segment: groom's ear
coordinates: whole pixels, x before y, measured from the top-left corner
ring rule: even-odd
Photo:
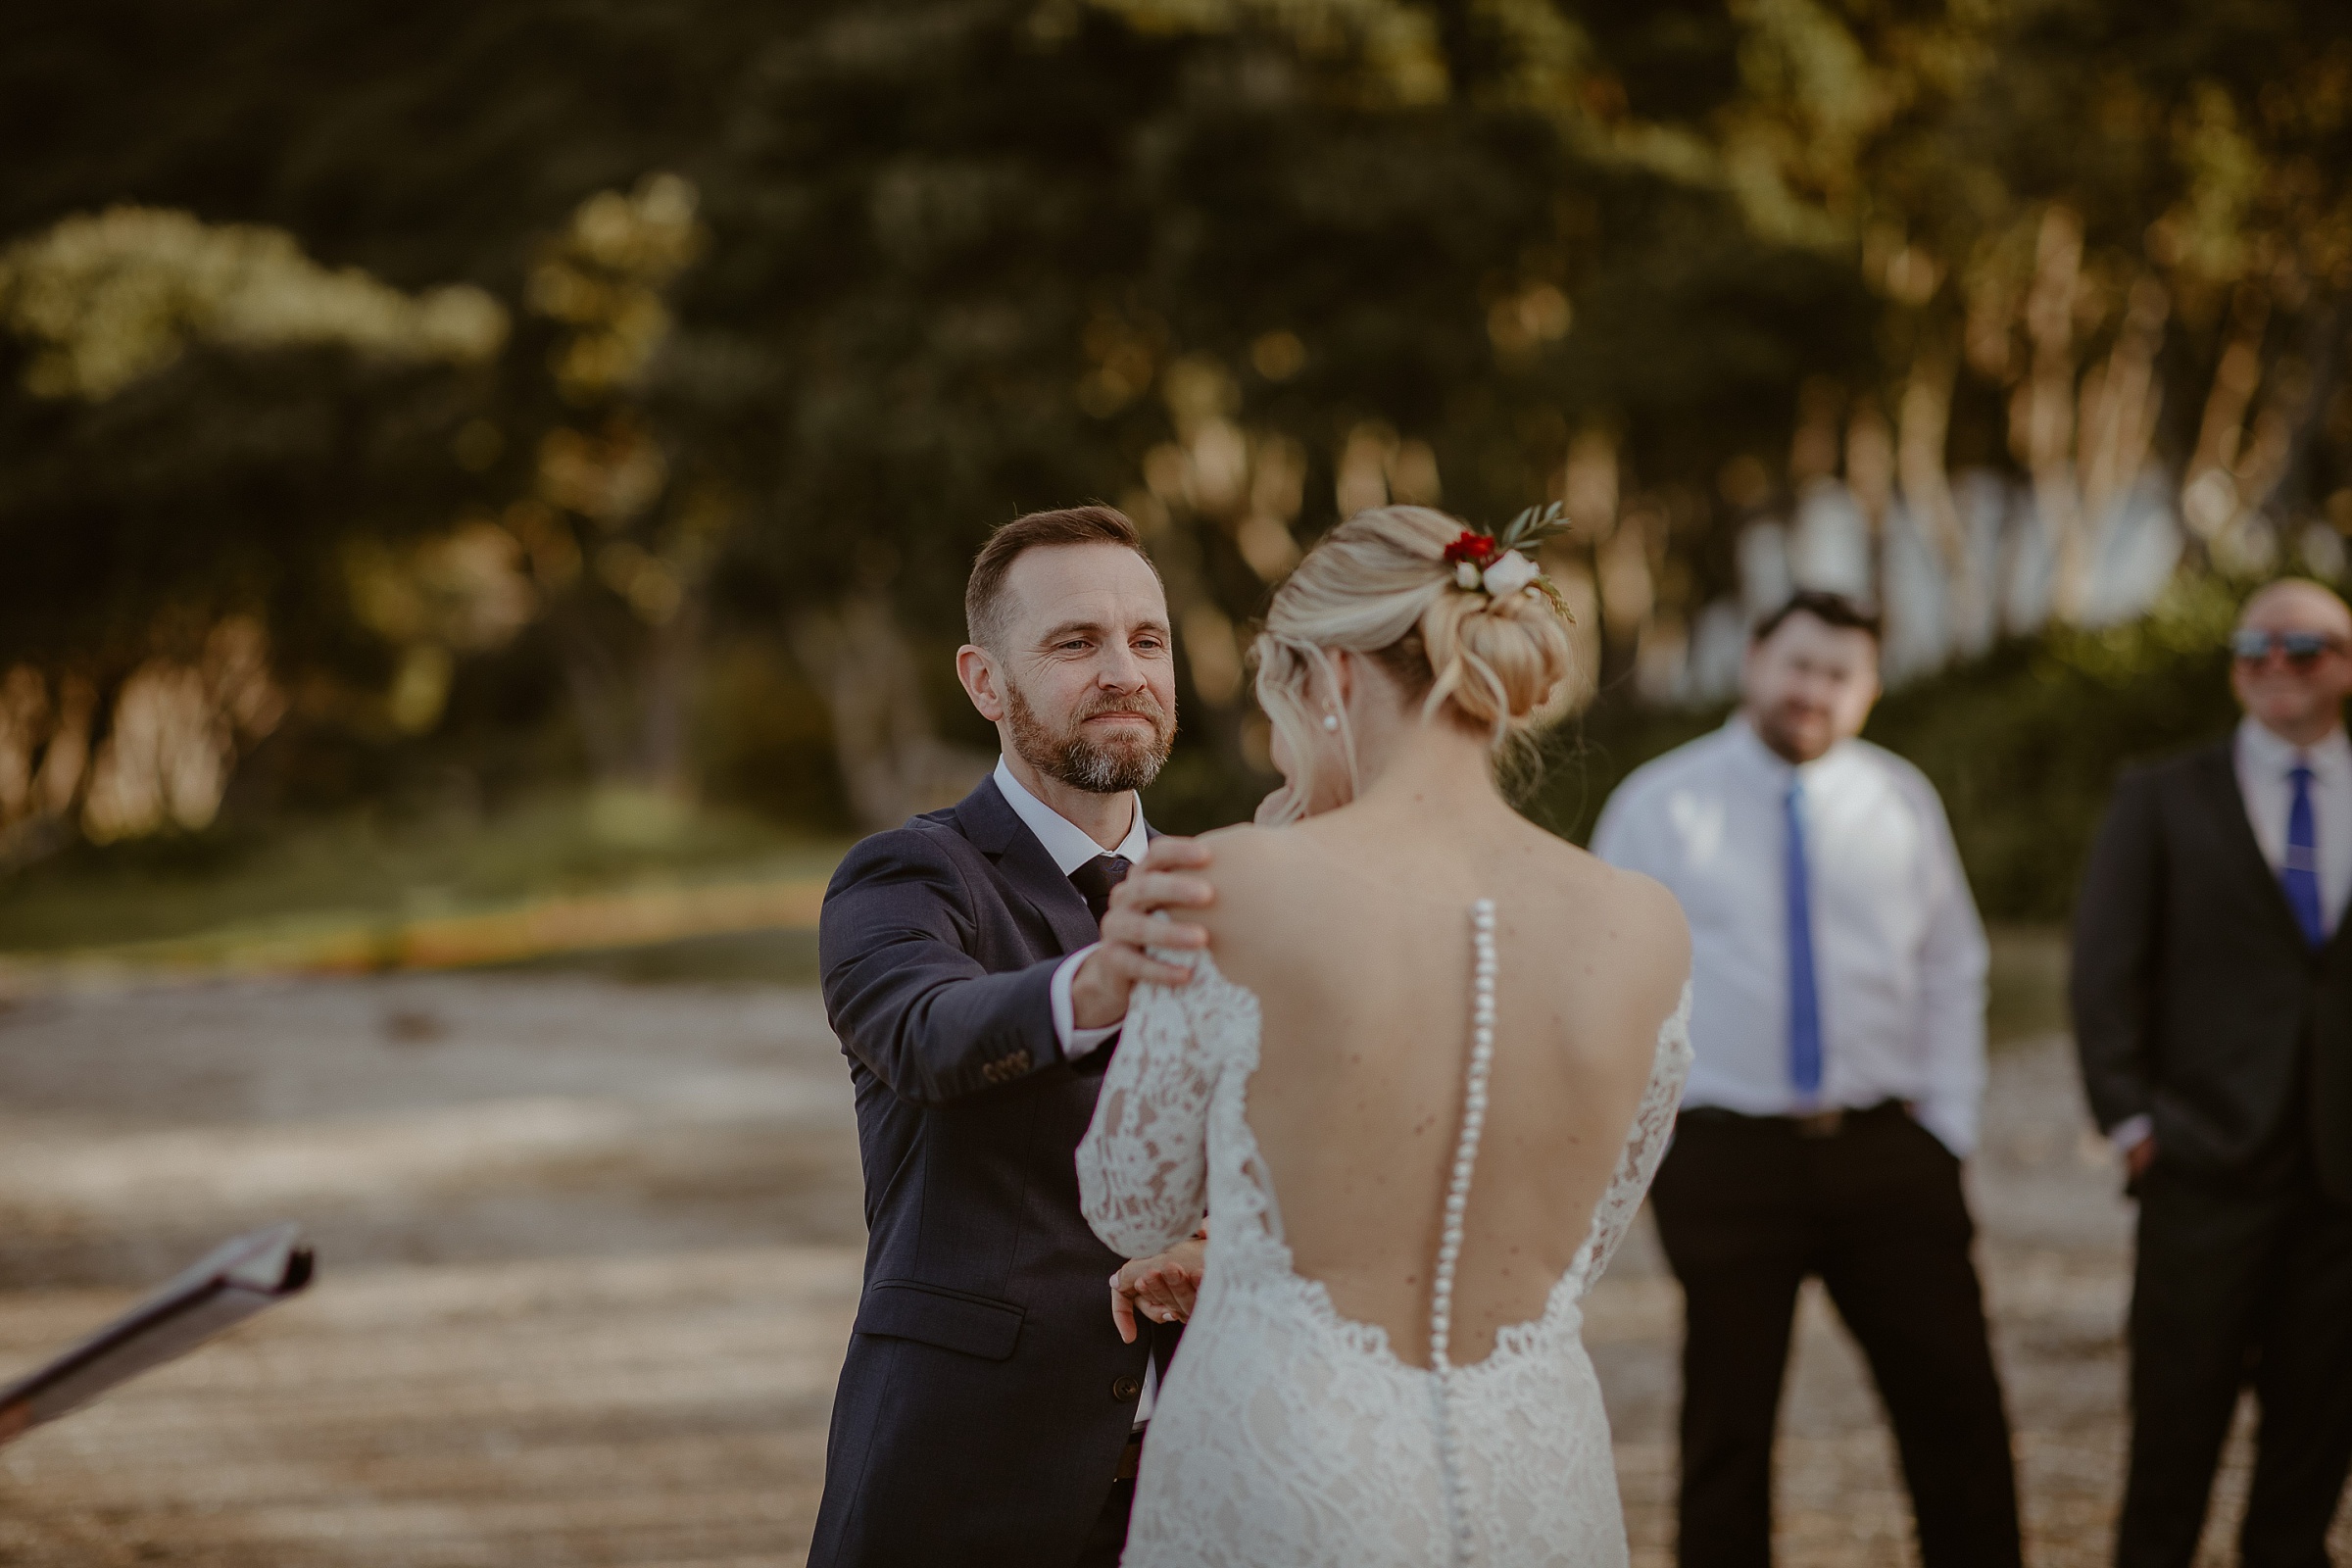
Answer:
[[[1000,670],[992,655],[978,644],[965,644],[957,650],[956,668],[959,680],[975,709],[983,718],[992,723],[1000,722],[1006,716],[1007,709]]]

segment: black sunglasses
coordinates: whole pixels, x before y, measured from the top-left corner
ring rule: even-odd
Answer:
[[[2235,660],[2259,664],[2273,652],[2282,653],[2291,664],[2306,668],[2324,655],[2341,651],[2342,643],[2330,635],[2313,632],[2274,632],[2246,629],[2231,634],[2230,648]]]

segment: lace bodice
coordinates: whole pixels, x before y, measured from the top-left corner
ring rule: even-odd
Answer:
[[[1689,1065],[1689,989],[1661,1030],[1649,1078],[1610,1183],[1574,1256],[1535,1319],[1498,1330],[1492,1354],[1474,1365],[1423,1370],[1396,1357],[1382,1327],[1341,1317],[1322,1284],[1295,1272],[1271,1178],[1246,1116],[1248,1085],[1260,1060],[1259,1002],[1200,955],[1161,955],[1197,967],[1190,986],[1138,989],[1077,1160],[1084,1213],[1105,1243],[1128,1257],[1162,1251],[1214,1213],[1201,1295],[1152,1421],[1125,1563],[1276,1568],[1292,1564],[1555,1563],[1597,1568],[1626,1560],[1605,1414],[1581,1342],[1582,1300],[1630,1227],[1667,1144]]]

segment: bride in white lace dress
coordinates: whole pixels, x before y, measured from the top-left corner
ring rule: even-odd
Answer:
[[[1623,1565],[1627,1551],[1605,1413],[1580,1336],[1583,1298],[1630,1224],[1664,1148],[1687,1069],[1688,934],[1670,896],[1526,824],[1494,785],[1494,755],[1532,723],[1569,670],[1560,613],[1526,559],[1426,509],[1387,508],[1354,516],[1318,544],[1275,597],[1258,649],[1258,688],[1288,785],[1258,825],[1211,835],[1213,898],[1190,985],[1138,989],[1077,1164],[1088,1220],[1110,1247],[1132,1257],[1160,1251],[1211,1216],[1204,1282],[1148,1436],[1124,1563],[1131,1565]]]

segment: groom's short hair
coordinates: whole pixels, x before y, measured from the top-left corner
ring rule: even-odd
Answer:
[[[1127,515],[1110,506],[1095,504],[1080,507],[1029,513],[995,529],[978,554],[968,576],[964,604],[969,641],[993,651],[1004,632],[1004,587],[1011,565],[1020,555],[1035,548],[1102,543],[1124,546],[1152,564],[1139,528]]]

